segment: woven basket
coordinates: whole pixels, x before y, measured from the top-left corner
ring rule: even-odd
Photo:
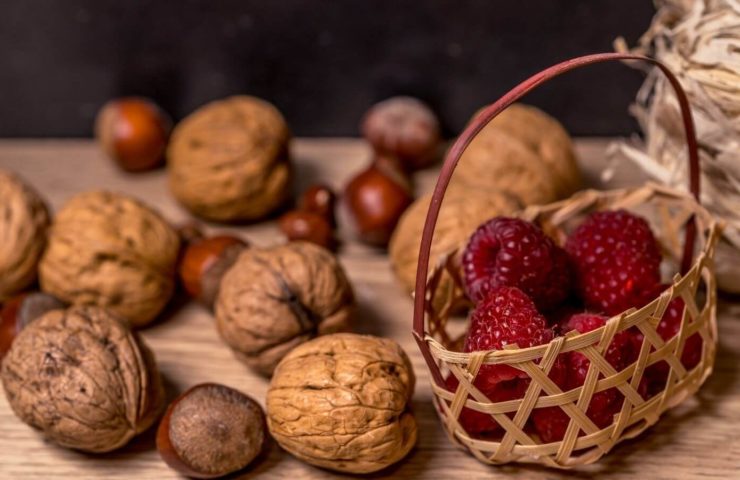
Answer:
[[[711,373],[716,351],[716,296],[713,257],[721,226],[698,202],[699,195],[698,156],[692,118],[686,97],[676,79],[666,67],[650,58],[627,54],[598,54],[578,58],[556,65],[528,79],[481,112],[460,136],[447,155],[434,191],[422,237],[414,302],[414,334],[431,374],[435,405],[451,441],[466,449],[482,462],[493,464],[516,462],[535,463],[558,468],[567,468],[595,462],[622,440],[635,437],[658,420],[662,414],[696,392]],[[690,158],[690,195],[655,184],[647,184],[639,188],[610,191],[585,191],[559,203],[529,208],[519,215],[538,224],[561,245],[569,230],[590,211],[624,208],[648,217],[664,251],[664,266],[675,272],[671,286],[643,308],[629,310],[609,319],[604,327],[581,335],[574,331],[547,344],[524,349],[512,348],[499,351],[461,353],[465,322],[450,315],[466,302],[459,273],[459,249],[450,252],[429,272],[430,245],[439,209],[452,173],[465,148],[483,127],[504,109],[534,88],[559,74],[585,65],[614,60],[638,60],[655,64],[666,74],[680,101]],[[482,364],[506,364],[525,372],[532,381],[522,399],[493,403],[472,384]],[[591,360],[584,386],[563,392],[547,375],[559,353],[578,351]],[[563,441],[545,443],[524,428],[534,408],[561,407],[571,420]],[[622,371],[616,371],[602,355],[615,334],[634,327],[645,335],[638,359]],[[585,414],[593,394],[615,387],[625,396],[622,408],[608,427],[600,429]],[[505,432],[494,440],[470,437],[457,420],[463,407],[491,415]],[[655,329],[672,298],[683,297],[686,307],[679,333],[665,342]],[[665,388],[647,400],[637,393],[645,368],[662,361],[669,363],[669,373]],[[702,338],[702,355],[697,366],[687,372],[680,360],[685,340],[697,332]],[[457,287],[445,291],[446,297],[442,305],[430,302],[444,272],[450,273]],[[448,390],[444,378],[451,373],[460,381],[455,391]]]

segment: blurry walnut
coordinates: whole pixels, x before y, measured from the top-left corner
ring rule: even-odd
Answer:
[[[473,188],[465,188],[455,185],[450,185],[443,200],[432,239],[429,272],[441,260],[442,256],[449,253],[454,249],[464,246],[469,236],[483,222],[497,215],[508,214],[518,209],[519,205],[512,197],[500,192]],[[409,292],[413,291],[415,284],[421,237],[432,194],[427,194],[417,200],[409,207],[401,218],[389,244],[389,252],[391,264],[396,275],[400,282]],[[452,286],[451,279],[445,274],[437,291],[439,296]]]
[[[96,191],[79,194],[70,199],[57,214],[51,232],[48,245],[39,268],[41,289],[71,304],[92,304],[105,307],[129,320],[133,326],[142,326],[152,321],[167,303],[173,291],[174,273],[180,242],[177,232],[156,212],[133,198],[109,192]]]
[[[117,317],[102,308],[91,306],[81,306],[63,310],[52,310],[29,324],[19,334],[2,364],[2,381],[9,404],[19,418],[59,445],[89,452],[107,452],[123,446],[134,436],[150,427],[164,406],[164,391],[152,354],[136,335]]]
[[[288,126],[278,110],[268,102],[250,96],[236,96],[206,104],[177,125],[172,135],[168,151],[169,183],[174,196],[194,214],[211,220],[222,221],[257,220],[272,212],[284,202],[289,194],[290,166],[288,149],[290,136]]]
[[[299,241],[267,249],[249,249],[244,251],[222,279],[216,305],[217,326],[222,339],[233,349],[239,359],[262,374],[270,375],[281,358],[294,347],[316,336],[347,330],[350,316],[354,303],[352,288],[341,266],[333,254],[323,248],[310,243]]]
[[[15,175],[0,168],[0,300],[6,298],[30,285],[36,279],[37,265],[46,244],[47,231],[50,220],[46,205],[37,192]]]
[[[311,464],[336,471],[354,473],[367,473],[380,470],[403,459],[418,439],[416,422],[409,410],[409,403],[413,393],[415,379],[409,359],[399,345],[389,339],[353,334],[335,334],[319,338],[295,348],[280,362],[272,379],[266,401],[268,427],[275,440],[286,450],[298,458]]]

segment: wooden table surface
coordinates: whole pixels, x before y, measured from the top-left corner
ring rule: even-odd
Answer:
[[[720,344],[715,372],[696,397],[671,412],[638,439],[620,445],[598,464],[566,473],[531,467],[489,467],[449,444],[432,406],[427,371],[411,335],[412,302],[394,280],[385,254],[347,241],[339,254],[356,290],[359,303],[358,330],[397,339],[410,355],[419,380],[412,404],[419,423],[419,444],[406,459],[377,477],[482,478],[517,478],[526,479],[589,478],[597,472],[600,478],[648,478],[652,480],[687,478],[740,478],[740,301],[721,300],[719,319]],[[102,155],[94,143],[84,140],[0,140],[0,167],[19,173],[38,189],[56,210],[73,193],[102,187],[131,194],[156,207],[173,222],[181,222],[190,217],[169,195],[163,170],[137,175],[122,174]],[[4,396],[0,394],[0,479],[108,478],[145,479],[179,478],[166,467],[155,451],[152,431],[147,432],[119,451],[103,455],[86,455],[50,445],[13,415]],[[238,388],[263,402],[268,383],[239,363],[219,340],[210,315],[203,307],[191,303],[169,308],[161,320],[141,333],[152,348],[171,395],[199,382],[216,381]],[[368,147],[356,140],[334,139],[298,139],[293,146],[297,167],[297,190],[318,179],[338,188],[369,159]],[[337,475],[303,464],[272,443],[266,455],[251,471],[241,474],[246,478],[329,478]],[[591,185],[600,185],[599,173],[604,166],[604,151],[609,141],[596,139],[577,141],[580,160]],[[235,229],[259,246],[281,241],[274,222]],[[611,185],[640,182],[640,178],[633,166],[623,165]],[[434,169],[418,174],[417,192],[429,190],[435,177]],[[228,230],[215,225],[214,230]]]

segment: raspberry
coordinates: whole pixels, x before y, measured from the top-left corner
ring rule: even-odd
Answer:
[[[470,316],[470,325],[464,344],[464,352],[495,350],[501,350],[505,345],[516,344],[520,349],[547,343],[553,339],[553,331],[547,327],[545,318],[540,315],[531,299],[517,287],[494,287],[488,293],[476,306]],[[526,373],[507,365],[482,365],[476,380],[489,384],[493,384],[518,378],[528,378]],[[479,387],[483,390],[490,387],[485,386]]]
[[[493,287],[510,286],[519,288],[532,298],[539,309],[546,310],[555,307],[568,295],[570,283],[570,273],[567,255],[564,250],[559,247],[534,224],[519,219],[503,217],[496,217],[481,225],[472,235],[463,253],[462,260],[466,293],[476,303],[482,300]]]
[[[650,291],[660,279],[660,267],[661,259],[660,250],[647,222],[642,218],[623,210],[594,212],[571,234],[566,243],[566,250],[570,256],[576,272],[578,290],[587,307],[610,315],[614,315],[630,308],[643,306],[647,297],[646,292]]]
[[[533,410],[531,417],[534,427],[540,438],[544,443],[548,443],[561,440],[564,436],[566,430],[570,421],[570,417],[559,407],[547,407]],[[567,363],[564,355],[559,355],[548,375],[563,391],[567,391]]]

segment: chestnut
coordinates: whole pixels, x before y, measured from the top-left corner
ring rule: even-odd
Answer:
[[[407,171],[411,171],[423,168],[429,165],[436,159],[441,142],[440,127],[438,119],[430,108],[418,99],[405,96],[398,96],[382,101],[373,106],[364,116],[361,127],[363,135],[378,153],[396,156]]]
[[[321,215],[310,211],[297,210],[293,210],[286,213],[279,218],[278,223],[280,229],[289,241],[307,241],[331,250],[335,249],[336,243],[334,233],[328,219]]]
[[[408,179],[400,168],[396,159],[389,156],[377,156],[371,165],[352,179],[346,186],[341,200],[345,216],[358,239],[363,242],[375,246],[383,247],[387,246],[392,233],[402,214],[413,201],[410,183]]]
[[[178,272],[183,287],[188,294],[208,307],[212,308],[218,293],[221,278],[236,260],[243,249],[247,248],[249,244],[245,241],[237,237],[229,235],[218,235],[205,238],[194,238],[192,242],[186,245],[181,257]]]
[[[320,215],[328,220],[332,228],[336,226],[335,211],[336,195],[328,186],[318,184],[311,186],[304,191],[298,201],[298,209],[303,211],[312,212]]]
[[[167,144],[172,127],[172,120],[154,102],[146,98],[134,97],[124,97],[109,101],[100,109],[95,122],[95,134],[98,141],[107,155],[114,160],[124,170],[134,172],[152,169],[162,163]]]
[[[13,341],[20,331],[32,321],[51,310],[65,308],[65,304],[55,297],[45,293],[38,292],[20,294],[10,299],[5,303],[0,311],[0,361],[3,358],[10,348]]]
[[[173,469],[186,476],[203,479],[219,477],[245,468],[262,452],[265,440],[265,416],[259,404],[248,396],[234,389],[220,384],[207,383],[194,386],[175,399],[168,407],[158,428],[156,438],[157,448],[162,459]]]

